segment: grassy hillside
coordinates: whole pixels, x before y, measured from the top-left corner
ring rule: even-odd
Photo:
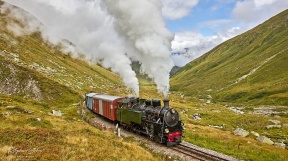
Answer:
[[[28,85],[37,87],[42,95],[44,100],[47,100],[46,93],[50,91],[54,91],[55,97],[50,94],[52,93],[47,94],[57,99],[60,91],[64,92],[65,88],[77,93],[81,95],[88,91],[93,90],[100,92],[117,93],[114,89],[120,89],[124,87],[119,76],[99,66],[90,64],[80,57],[76,59],[72,58],[69,53],[65,54],[60,51],[62,45],[53,45],[42,39],[40,33],[35,32],[28,35],[16,36],[7,29],[7,24],[15,24],[20,26],[24,26],[27,24],[23,24],[15,19],[12,19],[1,13],[0,17],[1,21],[0,36],[1,36],[0,45],[1,72],[4,74],[0,78],[2,83],[0,84],[3,89],[8,89],[0,92],[6,94],[17,94],[24,95],[23,91],[16,91],[17,87],[25,88]],[[17,86],[13,88],[12,84]],[[13,77],[13,80],[9,79]]]
[[[219,45],[209,52],[183,67],[171,80],[171,89],[174,91],[180,91],[184,94],[208,99],[207,95],[211,95],[214,102],[233,102],[255,104],[282,105],[288,105],[288,38],[288,18],[288,9],[270,19],[262,24],[242,34]]]
[[[60,51],[61,45],[52,45],[41,38],[40,33],[36,32],[30,34],[16,35],[7,29],[8,24],[18,25],[24,27],[26,24],[7,16],[3,12],[0,16],[0,125],[0,160],[91,160],[162,160],[163,156],[149,152],[131,138],[120,139],[109,131],[102,131],[91,126],[82,120],[79,113],[83,100],[83,94],[92,90],[93,91],[117,95],[126,95],[129,93],[123,85],[119,76],[99,66],[90,64],[82,58],[73,59],[69,54],[65,54]],[[53,110],[59,110],[63,113],[62,117],[51,116],[47,114]],[[1,0],[0,7],[4,4]]]
[[[69,54],[65,54],[60,51],[61,45],[54,46],[43,40],[38,32],[26,35],[16,36],[7,29],[7,24],[12,22],[22,26],[26,25],[4,14],[0,14],[0,143],[0,161],[5,160],[92,160],[174,160],[160,154],[156,154],[145,148],[145,144],[134,141],[133,138],[127,137],[118,138],[110,131],[100,130],[89,125],[83,121],[79,114],[84,93],[88,91],[104,92],[110,94],[125,96],[129,93],[123,85],[120,78],[115,74],[96,65],[89,64],[82,58],[73,59]],[[240,115],[233,112],[226,107],[218,104],[207,103],[190,96],[180,97],[184,93],[180,91],[172,91],[169,97],[171,106],[178,110],[186,126],[184,140],[200,146],[218,151],[245,160],[269,160],[282,161],[287,160],[288,156],[287,150],[258,142],[252,134],[245,138],[233,135],[232,132],[237,126],[250,131],[254,130],[260,134],[270,137],[276,142],[284,138],[284,142],[287,144],[288,127],[266,129],[268,119],[276,119],[271,116],[257,115]],[[140,76],[140,96],[144,98],[163,98],[157,91],[155,85],[144,76]],[[60,117],[48,115],[53,110],[61,110],[64,115]],[[287,117],[277,118],[283,125],[288,123]],[[201,120],[195,120],[191,117],[196,113],[201,114]],[[222,130],[209,125],[223,126]],[[0,6],[4,3],[0,0]],[[136,64],[136,69],[140,66]]]

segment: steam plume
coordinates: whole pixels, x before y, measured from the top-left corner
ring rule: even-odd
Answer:
[[[158,91],[163,93],[166,98],[169,90],[169,73],[173,66],[170,49],[172,40],[174,35],[167,30],[161,13],[162,5],[160,0],[143,0],[139,1],[133,0],[123,0],[119,1],[111,0],[41,0],[5,0],[5,1],[24,9],[39,19],[45,27],[36,28],[41,29],[44,38],[55,44],[59,43],[61,39],[65,39],[75,44],[76,48],[72,47],[65,48],[70,52],[80,52],[85,55],[88,60],[100,62],[105,68],[109,68],[121,76],[126,86],[134,91],[136,95],[139,95],[139,84],[135,73],[131,67],[131,60],[135,60],[141,62],[141,72],[146,74],[156,82]],[[22,15],[20,13],[14,15]]]
[[[112,24],[113,24],[113,19],[103,8],[103,3],[99,0],[60,0],[62,1],[54,0],[45,1],[47,0],[5,0],[8,2],[22,8],[38,18],[37,19],[41,21],[45,27],[35,27],[36,23],[33,25],[27,25],[30,30],[42,29],[41,30],[43,38],[46,39],[54,44],[61,43],[67,47],[63,50],[70,52],[75,56],[79,52],[85,55],[88,60],[100,62],[105,68],[111,68],[112,71],[118,73],[122,78],[126,86],[134,91],[136,95],[139,95],[139,84],[135,73],[130,66],[131,61],[125,53],[122,43],[116,34]],[[12,12],[8,15],[22,21],[24,20],[28,24],[32,24],[28,22],[35,22],[35,19],[30,18],[34,16],[27,16],[23,20],[24,11],[18,8],[15,8],[7,3],[1,7],[9,8]],[[15,24],[8,26],[10,30],[14,29],[14,33],[21,34],[27,34],[27,29],[23,30],[16,28]],[[67,46],[69,44],[61,42],[62,38],[68,40],[76,45],[77,50],[72,46]]]
[[[126,48],[127,54],[131,59],[139,61],[141,64],[141,71],[146,74],[156,82],[158,91],[163,93],[166,98],[169,90],[169,73],[174,65],[172,60],[170,56],[171,54],[170,50],[172,40],[174,35],[165,27],[165,23],[163,19],[161,14],[161,10],[162,6],[160,0],[143,0],[139,1],[131,0],[123,0],[119,1],[111,0],[103,0],[107,7],[108,12],[115,17],[115,28],[118,34],[124,41]]]

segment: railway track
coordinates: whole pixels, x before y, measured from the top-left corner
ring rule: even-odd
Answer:
[[[228,159],[224,157],[215,155],[207,152],[205,152],[202,150],[182,144],[180,144],[174,147],[170,147],[170,149],[171,149],[189,157],[190,157],[194,160],[205,161],[226,161],[235,160],[233,159]]]
[[[135,133],[129,131],[121,130],[121,135],[124,134],[124,136],[132,136],[137,140],[145,141],[145,142],[149,143],[150,147],[156,151],[159,150],[158,152],[163,152],[163,150],[166,155],[172,156],[170,155],[175,155],[179,157],[184,160],[188,160],[213,161],[238,161],[238,159],[222,154],[210,150],[195,146],[195,145],[182,141],[182,143],[174,147],[169,147],[162,145],[161,145],[150,140],[146,137],[140,135],[136,135]],[[85,112],[81,112],[81,114],[84,120],[93,126],[103,130],[112,129],[112,131],[115,131],[115,126],[110,122],[94,114],[96,118],[92,119],[86,116]],[[172,153],[176,152],[179,154],[174,154]],[[181,154],[180,156],[178,155]]]

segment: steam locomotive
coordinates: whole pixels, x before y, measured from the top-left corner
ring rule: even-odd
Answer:
[[[140,99],[137,97],[127,97],[123,98],[116,96],[105,95],[96,93],[89,93],[85,95],[85,104],[87,108],[93,112],[102,116],[110,120],[120,124],[124,128],[137,133],[146,135],[156,142],[165,144],[168,146],[174,146],[181,143],[182,137],[183,128],[183,124],[179,117],[178,112],[174,109],[169,107],[169,100],[163,100],[164,105],[161,107],[161,101],[157,99],[149,100],[144,99]]]

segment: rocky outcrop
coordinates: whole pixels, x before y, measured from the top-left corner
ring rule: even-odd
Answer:
[[[22,95],[26,98],[30,98],[34,99],[38,101],[42,101],[43,99],[41,91],[39,87],[39,83],[38,82],[30,72],[23,69],[15,64],[4,61],[3,60],[0,64],[0,94],[12,95],[14,94],[18,95]]]

